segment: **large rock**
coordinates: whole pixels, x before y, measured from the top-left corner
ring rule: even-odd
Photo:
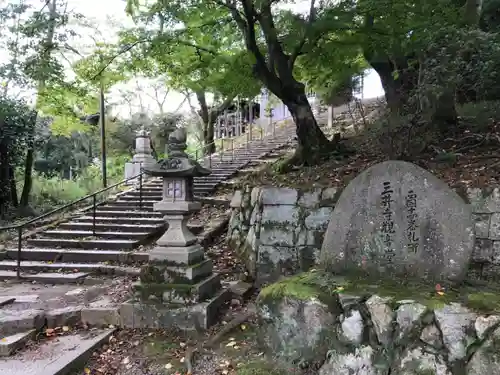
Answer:
[[[285,364],[298,363],[306,364],[323,363],[327,353],[336,339],[336,326],[342,313],[341,308],[336,295],[328,295],[315,286],[309,285],[301,285],[296,282],[297,276],[266,287],[262,290],[257,302],[259,321],[259,338],[261,346],[270,355]]]
[[[442,333],[444,344],[448,353],[448,360],[451,362],[465,358],[467,354],[467,348],[473,343],[475,338],[474,329],[474,325],[477,315],[468,309],[456,303],[452,303],[434,311],[436,321]]]
[[[452,190],[444,183],[428,172],[418,166],[402,161],[387,161],[371,167],[352,180],[342,193],[332,214],[321,251],[321,262],[329,269],[340,272],[352,269],[365,271],[376,274],[393,274],[427,279],[461,281],[466,274],[474,243],[474,225],[470,207]]]
[[[385,372],[374,365],[374,350],[369,346],[364,346],[355,349],[354,353],[332,353],[327,363],[322,366],[319,372],[319,375],[383,375]]]
[[[442,356],[428,353],[419,348],[415,348],[404,353],[398,365],[391,370],[391,375],[445,375],[452,375],[447,366],[447,365]]]
[[[483,344],[483,345],[478,348],[471,358],[467,366],[467,375],[500,375],[500,328],[497,328]]]

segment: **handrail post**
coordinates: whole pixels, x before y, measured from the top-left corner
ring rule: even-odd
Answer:
[[[212,153],[206,151],[211,151],[210,147],[204,150],[204,156],[206,152],[208,154],[209,164],[209,169],[213,168],[212,167]],[[214,146],[215,148],[215,144],[214,142]]]
[[[18,243],[17,262],[17,268],[16,275],[18,279],[21,279],[21,263],[22,239],[22,232],[23,228],[22,225],[18,227]]]
[[[221,164],[223,159],[224,143],[224,139],[221,139],[221,148],[219,154],[220,152],[220,162]]]
[[[96,231],[96,194],[94,194],[93,197],[93,230],[93,234],[95,237]]]
[[[142,202],[143,198],[142,194],[143,184],[143,173],[141,172],[139,176],[139,210],[142,210]]]
[[[272,136],[273,140],[275,137],[276,127],[276,123],[275,120],[272,124]]]
[[[234,160],[234,139],[231,139],[231,161],[233,164]]]

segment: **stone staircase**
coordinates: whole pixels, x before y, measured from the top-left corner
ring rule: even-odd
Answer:
[[[45,283],[81,283],[89,276],[94,274],[107,275],[139,275],[139,265],[148,259],[147,252],[141,251],[140,245],[152,242],[165,230],[165,223],[160,212],[153,212],[153,204],[161,199],[162,181],[158,179],[151,179],[144,182],[141,194],[137,187],[125,192],[97,207],[95,215],[95,234],[92,209],[80,213],[67,221],[40,232],[24,240],[21,253],[21,269],[23,276],[30,280]],[[219,183],[228,179],[246,165],[293,141],[294,125],[288,125],[276,129],[274,138],[250,141],[248,145],[235,150],[231,153],[216,154],[202,163],[214,172],[209,176],[195,179],[194,188],[195,196],[201,197],[210,195]],[[0,280],[12,279],[16,278],[18,248],[7,248],[0,263]],[[194,234],[200,235],[204,228],[197,224],[191,222],[190,227]]]

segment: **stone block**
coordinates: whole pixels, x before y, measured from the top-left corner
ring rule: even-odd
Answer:
[[[113,325],[119,327],[120,323],[119,307],[90,307],[88,308],[83,308],[81,311],[81,322],[90,326],[95,326],[100,327]]]
[[[489,237],[490,227],[490,220],[492,215],[488,214],[473,214],[473,218],[475,227],[475,232],[476,238],[487,238]],[[500,224],[500,216],[498,219]]]
[[[332,213],[334,209],[331,207],[322,207],[311,211],[307,217],[306,215],[305,221],[305,225],[307,229],[322,230],[326,230]]]
[[[71,306],[52,310],[46,313],[47,328],[52,328],[66,326],[74,326],[81,321],[81,316],[82,306]]]
[[[220,275],[214,274],[204,279],[198,283],[192,286],[184,284],[175,284],[165,285],[165,289],[162,295],[162,300],[167,303],[197,303],[210,298],[221,288]]]
[[[16,311],[0,310],[0,337],[3,337],[26,331],[33,329],[40,330],[46,323],[44,312],[43,310],[31,309],[33,310]]]
[[[495,264],[500,265],[500,241],[492,241],[492,263]]]
[[[230,205],[231,208],[240,208],[242,203],[242,191],[240,190],[236,190],[231,200]]]
[[[493,213],[500,212],[500,189],[496,188],[492,189],[468,188],[467,191],[467,197],[472,209],[473,213]]]
[[[251,192],[250,198],[251,197],[250,201],[250,205],[251,207],[260,206],[261,200],[262,188],[256,187],[254,187]]]
[[[295,206],[285,205],[271,206],[267,205],[263,207],[262,216],[262,226],[290,225],[294,226],[298,224],[300,215],[299,208]]]
[[[319,206],[321,191],[321,189],[315,189],[315,190],[304,192],[301,194],[298,200],[298,205],[304,208],[314,208]]]
[[[212,274],[213,265],[211,259],[206,259],[201,262],[195,265],[184,267],[167,267],[165,273],[165,279],[168,280],[170,279],[172,283],[182,282],[183,283],[193,283],[202,279]]]
[[[259,206],[253,206],[253,208],[250,217],[249,224],[252,225],[256,224],[257,222],[261,222],[262,218],[262,213]]]
[[[320,247],[307,246],[303,246],[298,248],[298,255],[300,271],[302,272],[307,271],[313,268],[315,268],[318,263],[319,259]]]
[[[171,264],[188,265],[197,264],[204,260],[204,253],[203,249],[199,244],[195,243],[195,244],[189,246],[183,247],[175,247],[171,246],[167,247],[157,246],[149,252],[149,261],[152,265],[156,262],[164,264],[165,261],[167,261]]]
[[[330,187],[328,188],[324,188],[321,194],[320,199],[320,206],[325,206],[334,207],[335,203],[336,203],[336,199],[338,196],[338,188],[334,187]]]
[[[231,299],[231,292],[227,289],[223,289],[208,301],[189,306],[169,305],[153,303],[143,303],[131,300],[122,304],[119,309],[121,326],[127,328],[138,328],[165,329],[174,328],[184,330],[189,330],[208,329],[216,323],[219,315],[223,310],[223,305]]]
[[[273,228],[269,228],[263,227],[265,228],[261,228],[259,241],[263,245],[269,245],[290,246],[294,246],[294,235],[293,228],[279,228],[281,227]]]
[[[296,274],[300,268],[298,256],[298,249],[295,247],[273,246],[259,245],[256,265],[257,273],[256,271],[257,280],[268,282],[276,281],[281,277]]]
[[[489,238],[493,240],[500,240],[500,213],[495,213],[491,215],[491,219],[489,227]]]
[[[262,191],[262,205],[296,205],[298,198],[298,194],[297,190],[289,188],[264,188]]]
[[[304,228],[298,228],[296,231],[296,235],[295,246],[311,246],[315,247],[320,248],[323,242],[325,232],[322,230],[308,230]]]
[[[472,256],[472,260],[479,263],[490,262],[493,260],[493,241],[488,239],[476,238],[474,246],[474,250]]]
[[[0,356],[10,356],[14,352],[19,349],[25,346],[27,342],[35,338],[36,331],[37,330],[33,329],[31,330],[4,337],[0,341]]]

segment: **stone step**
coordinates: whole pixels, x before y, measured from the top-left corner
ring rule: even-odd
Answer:
[[[139,206],[140,195],[123,195],[120,197],[120,201],[132,202],[136,205]],[[147,197],[143,196],[142,195],[143,203],[145,198],[147,198],[147,201],[151,201],[156,202],[160,201],[163,197],[161,192],[159,192],[155,195],[148,195]]]
[[[97,237],[105,239],[135,239],[140,240],[151,235],[151,232],[146,231],[142,232],[131,232],[109,231],[98,231],[94,234],[91,230],[86,231],[72,230],[47,230],[43,232],[43,236],[54,238],[80,238]]]
[[[62,248],[79,249],[91,249],[114,250],[127,250],[132,249],[140,244],[140,241],[136,240],[122,239],[118,240],[114,239],[97,239],[93,240],[71,239],[65,239],[45,238],[35,238],[26,240],[28,245],[34,247]]]
[[[36,329],[32,329],[27,331],[11,335],[4,337],[0,341],[0,356],[4,357],[9,356],[13,353],[19,349],[23,348],[28,342],[36,338]]]
[[[101,215],[103,211],[112,211],[125,213],[122,216],[132,216],[139,213],[143,213],[145,216],[154,213],[156,217],[165,216],[158,212],[153,211],[153,206],[148,206],[144,205],[144,206],[140,208],[133,205],[126,206],[122,205],[115,205],[114,202],[110,202],[105,205],[107,206],[102,206],[102,211],[98,209],[97,212]],[[117,215],[115,216],[119,216],[121,215]]]
[[[60,273],[41,273],[33,274],[21,272],[21,276],[23,280],[30,281],[35,281],[40,283],[49,284],[61,284],[82,283],[89,274],[84,272],[76,272],[64,274]],[[12,271],[0,270],[0,280],[13,280],[17,279],[17,275],[16,271]]]
[[[150,210],[151,211],[143,210],[139,211],[127,210],[123,207],[110,207],[108,205],[97,207],[96,212],[96,216],[103,217],[117,217],[140,218],[163,218],[164,214]],[[87,216],[93,216],[92,210],[87,212]]]
[[[152,205],[158,201],[152,200],[142,200],[142,202],[136,197],[135,198],[134,196],[132,200],[122,200],[121,196],[118,200],[111,202],[108,203],[108,206],[114,206],[135,207],[139,208],[142,203],[142,207],[152,207],[154,206]]]
[[[84,365],[96,349],[107,342],[115,329],[107,329],[105,330],[96,330],[67,335],[60,336],[55,340],[46,340],[37,345],[32,346],[18,355],[0,360],[0,373],[7,375],[67,375],[77,371],[81,372]]]
[[[89,274],[93,273],[124,276],[139,276],[140,272],[140,268],[132,267],[125,267],[95,263],[60,263],[62,262],[49,263],[41,261],[25,261],[21,262],[21,272],[38,272],[38,276],[43,272],[47,274],[51,272],[70,272],[63,275],[73,275],[77,273],[82,273]],[[17,261],[0,261],[0,278],[3,271],[15,271],[17,268]]]
[[[162,199],[162,192],[159,192],[154,195],[146,195],[148,196],[143,195],[142,197],[143,201],[145,199],[149,201],[158,201]],[[122,201],[137,201],[140,199],[140,195],[138,194],[136,195],[128,195],[120,196],[119,200],[120,199]]]
[[[154,224],[152,225],[135,223],[131,224],[125,224],[117,223],[113,220],[106,223],[98,223],[96,220],[95,229],[100,232],[125,232],[132,233],[130,232],[149,233],[154,232],[160,230],[164,227],[165,223],[164,221],[160,221],[160,224]],[[76,222],[72,221],[72,222],[63,223],[57,226],[56,230],[75,230],[79,231],[84,230],[93,230],[94,228],[93,222]]]
[[[28,261],[55,262],[91,263],[114,262],[126,264],[128,263],[145,262],[148,258],[148,254],[143,252],[131,252],[108,250],[79,250],[57,249],[29,248],[23,248],[21,252],[21,261]],[[12,260],[17,260],[18,249],[7,249],[6,258]]]
[[[159,225],[163,225],[165,222],[162,217],[111,217],[95,216],[96,223],[123,224],[140,224]],[[93,223],[93,216],[82,216],[73,219],[73,222],[89,223]]]

